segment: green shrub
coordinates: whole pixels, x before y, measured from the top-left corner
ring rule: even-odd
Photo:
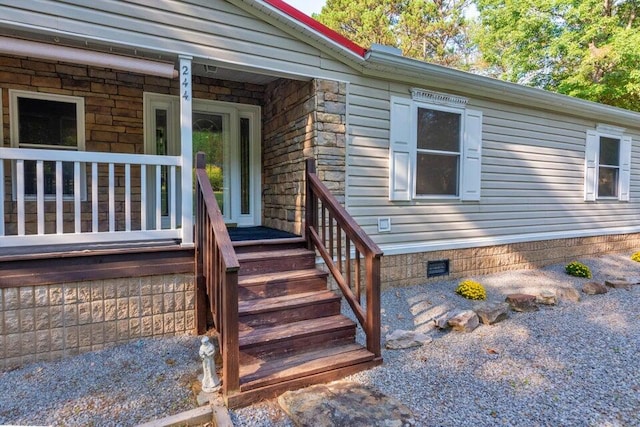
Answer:
[[[569,263],[565,268],[565,272],[570,275],[576,277],[591,278],[592,276],[591,272],[588,266],[576,261]]]
[[[631,258],[633,261],[640,262],[640,251],[637,252],[631,255]]]
[[[486,292],[484,288],[480,283],[470,280],[465,280],[460,282],[455,292],[465,298],[473,300],[486,300]]]
[[[214,191],[219,191],[223,189],[223,177],[222,170],[219,166],[211,164],[206,164],[206,172],[209,178],[209,180]]]

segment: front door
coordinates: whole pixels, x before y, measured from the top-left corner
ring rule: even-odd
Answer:
[[[205,153],[209,179],[226,223],[232,226],[255,226],[261,224],[260,107],[240,104],[194,99],[193,104],[192,126],[193,138],[193,155],[200,151]],[[172,126],[171,121],[179,122],[177,103],[177,96],[170,105],[166,102],[167,96],[159,95],[156,103],[149,99],[150,116],[154,123],[155,132],[146,133],[157,139],[159,135],[173,135],[173,138],[166,138],[166,142],[148,141],[146,146],[149,154],[175,155],[180,153],[179,134],[172,132],[171,128],[178,129],[176,125]],[[162,206],[170,190],[167,185],[162,185]],[[162,121],[165,114],[173,120]],[[180,184],[176,190],[179,194]]]
[[[192,125],[194,154],[200,151],[206,154],[207,173],[226,222],[230,225],[245,226],[260,225],[260,175],[259,124],[259,110],[255,107],[199,100],[194,100]]]

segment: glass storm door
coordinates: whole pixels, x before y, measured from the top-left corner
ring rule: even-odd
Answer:
[[[225,184],[229,183],[229,124],[229,114],[218,114],[202,112],[194,112],[192,124],[193,140],[193,146],[194,160],[196,153],[201,152],[205,153],[206,171],[218,204],[226,221],[230,221],[230,195],[228,185],[225,189]],[[225,172],[227,176],[225,180]]]
[[[222,106],[205,102],[194,104],[192,125],[194,158],[196,153],[200,151],[205,153],[207,174],[225,220],[229,225],[244,226],[260,225],[260,216],[256,210],[259,205],[256,201],[260,186],[259,151],[255,151],[255,122],[251,115],[247,115],[235,108]]]

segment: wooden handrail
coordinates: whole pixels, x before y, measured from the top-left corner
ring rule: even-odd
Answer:
[[[228,233],[223,216],[219,208],[205,168],[205,160],[204,153],[198,153],[196,159],[196,218],[195,241],[196,273],[197,292],[198,300],[196,304],[198,311],[196,316],[198,333],[203,333],[206,329],[206,310],[210,311],[214,320],[214,325],[219,335],[219,341],[222,358],[223,394],[227,397],[239,391],[239,343],[238,320],[238,271],[240,266]],[[205,304],[205,294],[208,298],[208,304]]]
[[[313,192],[334,215],[334,219],[338,222],[341,228],[352,238],[358,249],[364,253],[379,257],[384,254],[379,248],[353,219],[339,202],[335,198],[314,173],[309,175],[310,184]]]
[[[317,251],[326,263],[328,269],[366,334],[367,340],[367,349],[377,357],[380,357],[380,259],[383,253],[331,193],[316,175],[315,163],[313,159],[306,159],[305,236],[308,248]],[[361,292],[361,254],[365,261],[366,312],[361,303],[360,298]],[[351,252],[351,242],[354,246],[353,259]],[[343,252],[343,235],[344,237],[344,255]],[[350,274],[353,267],[355,274]]]

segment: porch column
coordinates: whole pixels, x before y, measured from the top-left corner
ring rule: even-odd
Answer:
[[[192,141],[192,74],[191,70],[192,62],[192,57],[179,55],[180,102],[180,129],[182,168],[182,175],[181,179],[182,187],[182,246],[193,246],[193,209],[192,170],[193,166]]]

